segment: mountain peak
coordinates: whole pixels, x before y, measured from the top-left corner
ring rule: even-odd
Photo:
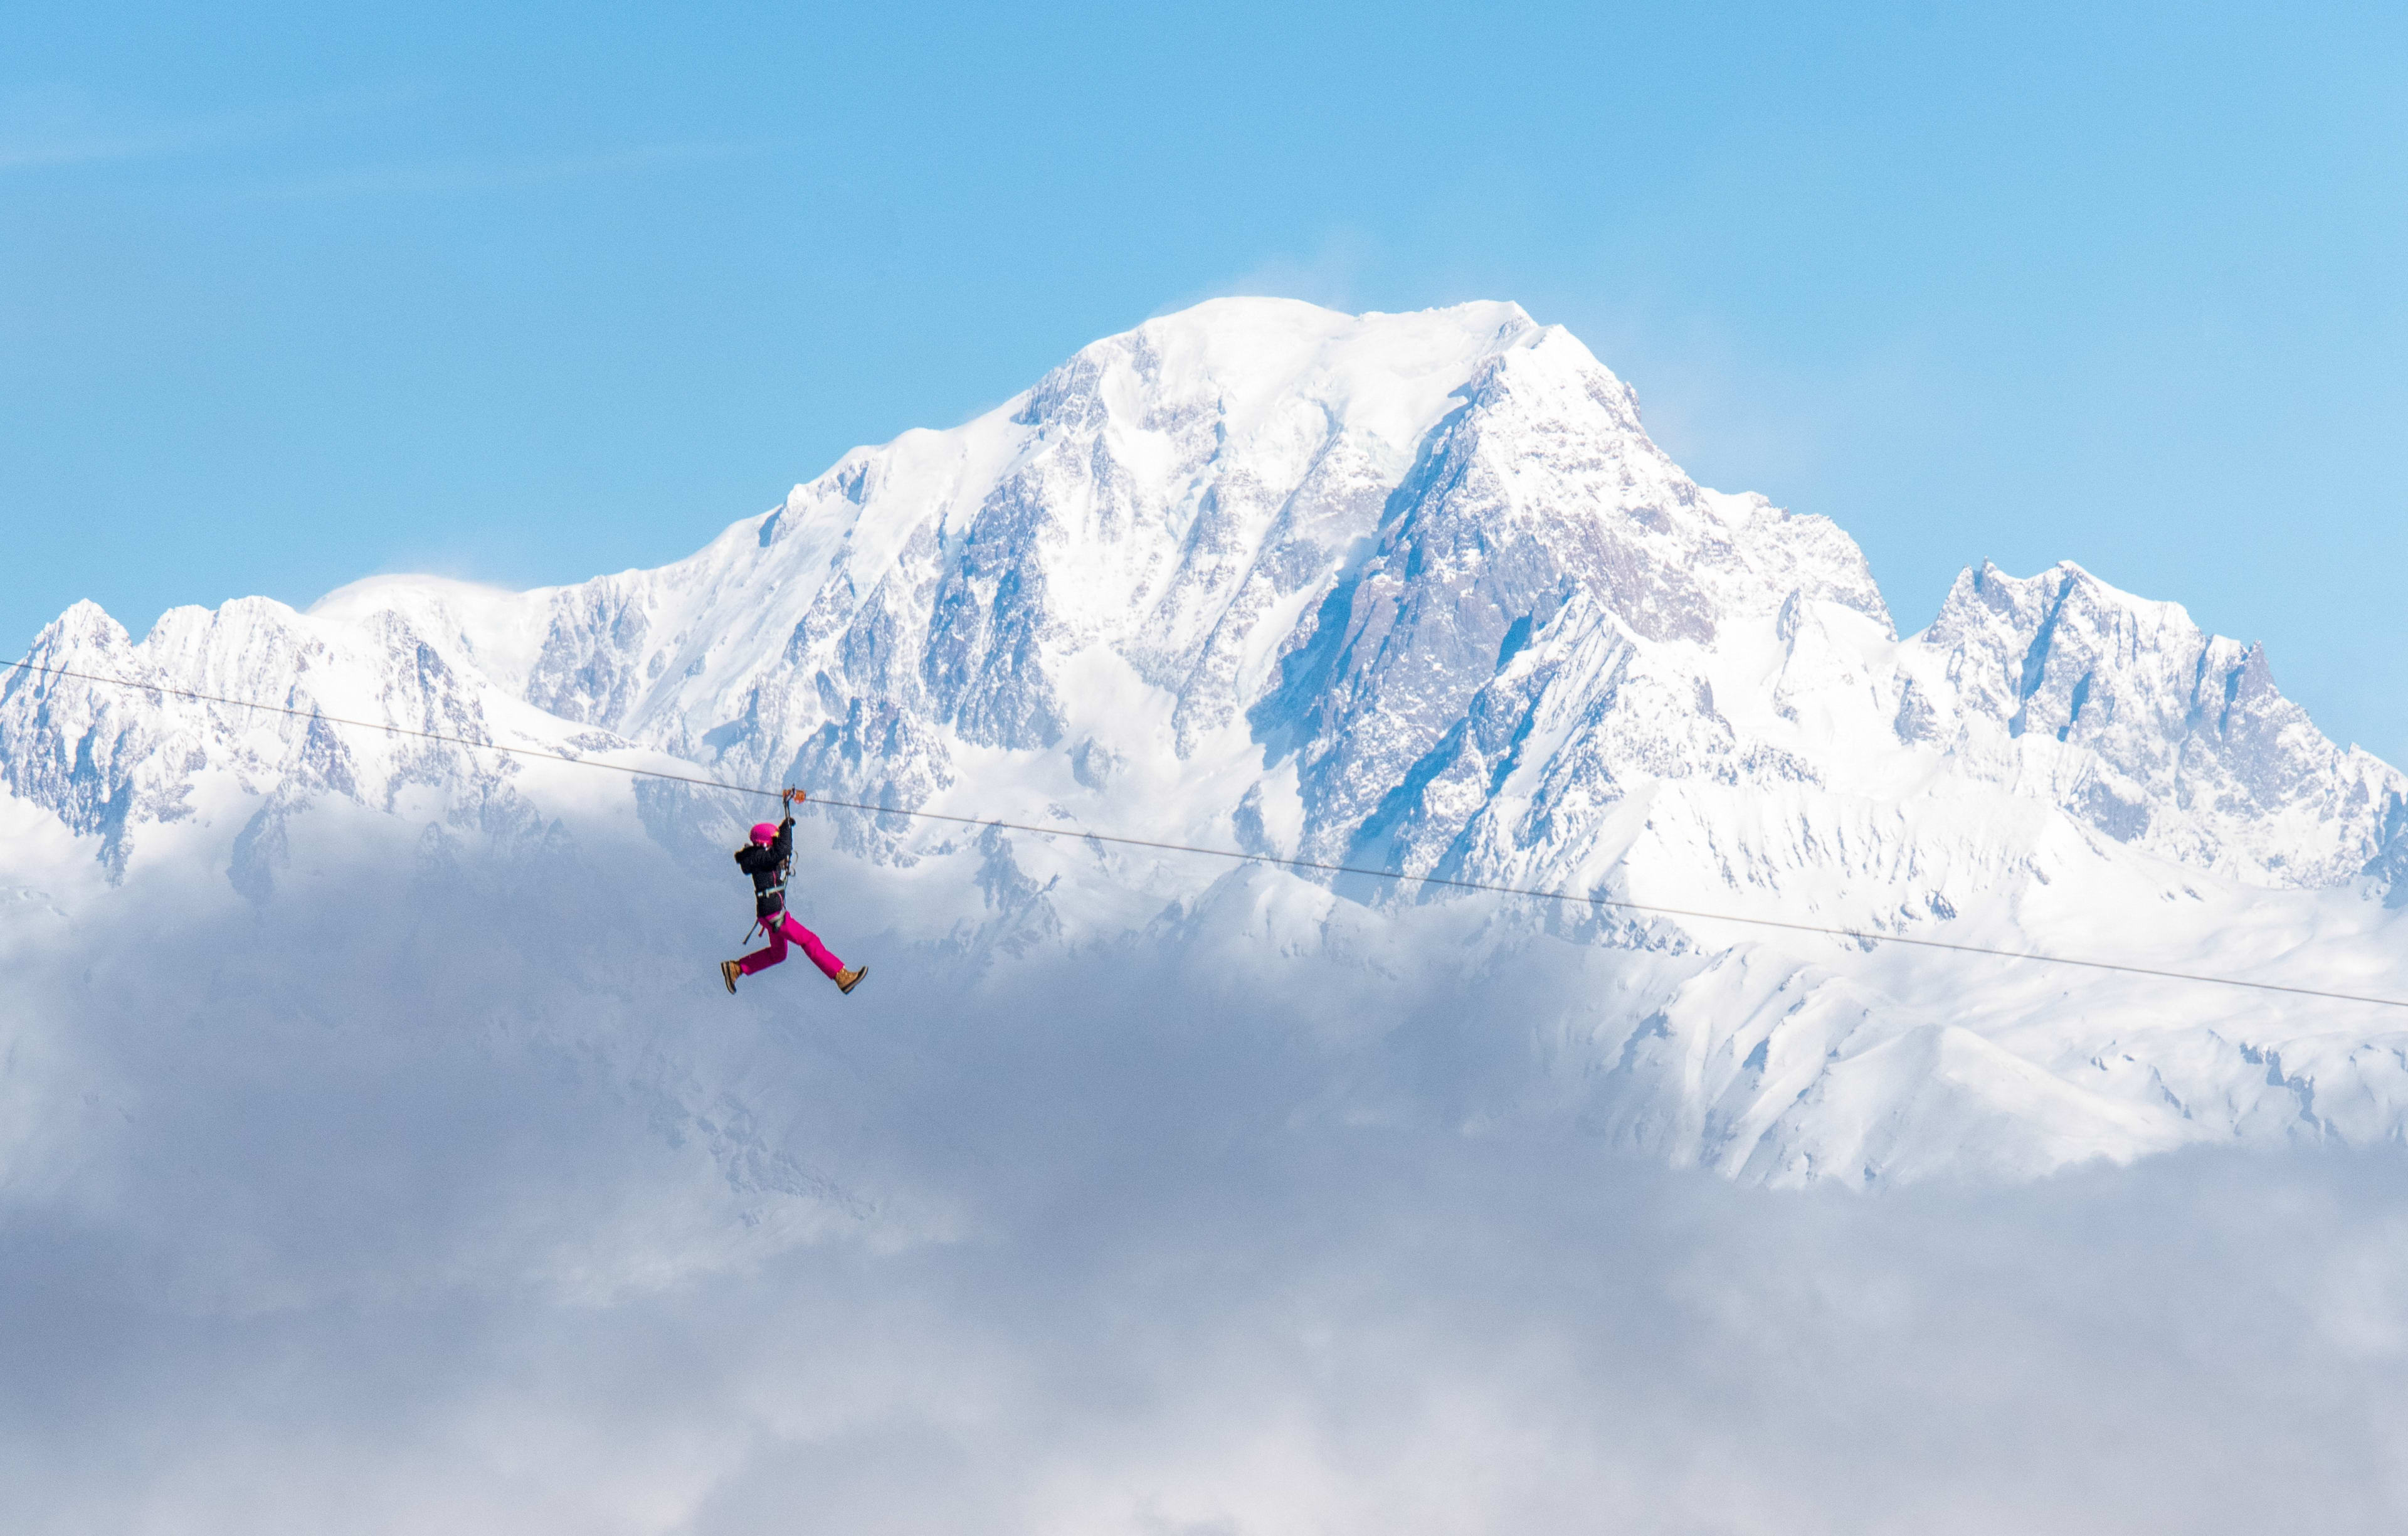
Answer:
[[[0,696],[0,769],[14,793],[96,837],[119,871],[134,840],[215,851],[231,889],[265,901],[287,831],[322,800],[361,811],[536,837],[526,768],[408,737],[351,739],[308,711],[452,736],[608,751],[631,740],[740,784],[804,783],[821,799],[937,813],[955,823],[833,813],[837,845],[892,864],[932,863],[945,943],[1085,942],[1201,923],[1217,892],[1280,892],[1247,922],[1270,950],[1309,951],[1348,898],[1455,953],[1473,930],[1509,969],[1517,945],[1584,945],[1610,986],[1530,1005],[1577,1033],[1582,1091],[1622,1095],[1611,1124],[1670,1154],[1782,1180],[1870,1166],[1868,1123],[1930,1113],[1913,1072],[1992,1072],[2000,1106],[2047,1076],[2052,1114],[2085,1116],[2095,1090],[2067,1065],[2157,1019],[2100,990],[2068,1023],[2063,978],[1994,1003],[1982,1047],[1917,1030],[1963,1028],[1961,985],[1797,931],[1772,938],[1579,901],[1583,895],[1870,933],[1971,933],[2010,949],[2077,948],[2124,924],[2131,940],[2214,946],[2261,911],[2309,932],[2374,882],[2408,880],[2408,783],[2380,762],[2333,748],[2273,686],[2262,656],[2065,562],[2027,578],[1985,562],[1961,573],[1929,629],[1900,641],[1859,549],[1829,520],[1699,486],[1645,435],[1631,391],[1570,334],[1505,303],[1354,316],[1289,300],[1228,297],[1164,316],[1082,348],[1009,405],[960,426],[859,449],[675,565],[520,594],[436,578],[376,577],[330,593],[305,615],[265,602],[179,611],[136,647],[98,608],[79,603],[44,634],[59,659],[302,711],[253,721],[186,701],[27,681]],[[1040,825],[1398,872],[1321,890],[1257,872],[1216,887],[1220,867],[947,830],[958,822]],[[2202,1115],[2275,1092],[2218,1042],[2157,1060]],[[1414,917],[1417,876],[1565,894],[1567,903]],[[2098,1145],[2156,1147],[2200,1133],[2150,1098],[2100,1109]],[[645,825],[676,841],[696,833],[650,799]]]
[[[78,599],[37,635],[32,653],[38,656],[63,649],[90,645],[111,647],[131,643],[131,636],[124,626],[92,599]]]

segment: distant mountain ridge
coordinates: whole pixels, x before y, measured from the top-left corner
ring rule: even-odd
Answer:
[[[1960,575],[1930,628],[1900,639],[1858,549],[1833,522],[1698,486],[1645,436],[1634,394],[1571,337],[1506,303],[1357,318],[1283,300],[1220,299],[1090,345],[1007,405],[964,426],[859,450],[683,562],[517,595],[423,578],[375,578],[299,612],[259,599],[169,613],[140,643],[87,603],[44,631],[36,662],[567,753],[659,754],[744,783],[802,782],[839,798],[1755,915],[2286,979],[2346,972],[2354,989],[2408,997],[2389,905],[2408,866],[2408,777],[2364,753],[2334,746],[2274,687],[2263,655],[2066,565],[2020,580],[1985,564]],[[1574,907],[1501,916],[1457,901],[1464,921],[1623,955],[1633,995],[1610,1010],[1570,997],[1553,1020],[1590,1124],[1662,1155],[1772,1182],[1895,1177],[1967,1166],[2015,1173],[2206,1139],[2396,1138],[2408,1122],[2408,1067],[2370,1047],[2392,1023],[2358,1012],[1988,963],[1948,972],[1924,957]],[[150,833],[224,803],[224,836],[192,846],[243,893],[273,889],[292,822],[334,798],[402,817],[438,814],[499,837],[543,821],[504,766],[462,749],[17,674],[0,690],[0,780],[132,871]],[[1075,945],[1129,921],[1063,896],[1061,850],[855,815],[838,819],[840,844],[878,861],[972,860],[991,908],[1014,890],[1024,931]],[[1079,871],[1194,915],[1262,874],[1110,861]],[[1352,923],[1447,898],[1346,884],[1314,910]]]

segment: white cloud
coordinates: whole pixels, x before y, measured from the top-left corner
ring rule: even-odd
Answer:
[[[712,848],[668,867],[548,835],[466,865],[361,866],[256,909],[220,892],[141,888],[80,898],[68,948],[15,972],[7,1059],[42,1134],[12,1142],[0,1204],[0,1463],[16,1530],[842,1532],[1998,1531],[2279,1529],[2310,1507],[2328,1531],[2397,1528],[2408,1400],[2393,1369],[2408,1291],[2408,1207],[2394,1157],[2186,1156],[2020,1188],[1928,1187],[1884,1197],[1775,1194],[1622,1160],[1571,1128],[1465,1135],[1456,1093],[1526,1044],[1512,1019],[1323,1022],[1374,996],[1335,965],[1263,990],[1244,969],[1125,949],[1000,967],[903,940],[870,869],[816,866],[805,880],[815,921],[874,977],[842,999],[797,963],[724,997],[710,969],[743,916]],[[116,900],[190,926],[99,922]]]

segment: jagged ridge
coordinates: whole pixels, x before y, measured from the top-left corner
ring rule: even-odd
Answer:
[[[1901,639],[1855,544],[1830,522],[1698,486],[1644,435],[1634,395],[1568,334],[1505,304],[1354,318],[1280,300],[1223,300],[1098,341],[980,421],[857,452],[681,563],[519,595],[406,577],[347,587],[303,615],[260,600],[172,613],[139,645],[86,604],[44,633],[39,660],[437,729],[596,749],[633,741],[753,782],[793,779],[856,799],[1791,918],[2047,949],[2120,936],[2134,954],[2245,959],[2258,929],[2324,936],[2269,964],[2312,973],[2371,925],[2404,862],[2401,775],[2328,740],[2274,687],[2262,656],[2066,565],[2027,580],[1970,569],[1926,633]],[[1553,908],[1508,925],[1652,955],[1648,998],[1582,1029],[1608,1084],[1600,1124],[1668,1155],[1777,1180],[1941,1167],[1948,1149],[2012,1170],[2256,1130],[2267,1051],[2368,1034],[2365,1022],[2186,1001],[2181,1018],[2121,983],[2008,979],[1978,1007],[1928,967]],[[0,768],[10,790],[93,835],[121,872],[144,824],[173,820],[205,780],[262,802],[225,853],[236,886],[267,883],[284,820],[320,796],[395,811],[409,785],[442,786],[455,821],[524,818],[509,772],[452,750],[365,745],[309,724],[19,678],[0,696]],[[2144,1088],[2099,1083],[2078,1065],[2141,1028],[2188,1065]],[[974,854],[1045,933],[1080,931],[1019,868],[1054,855],[988,839]],[[946,856],[946,838],[894,818],[846,824],[849,845],[877,859]],[[1113,869],[1133,889],[1193,899],[1219,870]],[[2367,1133],[2392,1134],[2408,1093],[2389,1085]],[[2274,1134],[2326,1134],[2300,1111]],[[1341,893],[1388,906],[1394,887]]]

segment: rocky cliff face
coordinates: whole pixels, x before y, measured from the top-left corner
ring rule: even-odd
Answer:
[[[1698,486],[1644,435],[1634,395],[1573,338],[1506,304],[1354,318],[1283,301],[1221,300],[1094,344],[988,417],[858,452],[678,565],[520,595],[400,577],[344,588],[304,615],[261,600],[171,613],[140,643],[86,604],[45,632],[36,661],[297,709],[282,716],[19,674],[0,693],[0,770],[11,794],[59,817],[121,875],[138,867],[146,837],[208,803],[230,807],[225,838],[177,843],[248,894],[272,889],[291,820],[334,800],[484,838],[540,837],[547,811],[523,766],[457,747],[327,725],[311,711],[634,764],[674,758],[741,782],[801,782],[833,797],[1822,924],[2408,994],[2381,901],[2408,864],[2408,780],[2362,753],[2336,748],[2273,685],[2263,656],[2065,565],[2024,581],[1985,566],[1962,575],[1929,630],[1901,640],[1854,543],[1831,522]],[[1618,999],[1555,998],[1529,1103],[1577,1098],[1595,1126],[1666,1155],[1778,1182],[1984,1166],[2013,1173],[2206,1138],[2398,1135],[2408,1080],[2362,1049],[2395,1022],[2374,1012],[1986,961],[1951,962],[1644,913],[1447,897],[1371,882],[1313,896],[1278,944],[1373,948],[1420,903],[1486,959],[1570,940],[1612,977]],[[839,820],[839,844],[886,866],[965,860],[959,889],[1053,943],[1108,938],[1163,907],[1204,924],[1226,865],[1073,856],[1045,843],[859,816]],[[1130,892],[1134,905],[1067,896],[1082,883]],[[2346,1078],[2355,1120],[2315,1108]]]
[[[1942,656],[1945,686],[1918,689],[1901,709],[1900,739],[1935,743],[1957,757],[1991,759],[2016,782],[2119,841],[2182,862],[2268,885],[2330,886],[2368,872],[2390,846],[2402,777],[2365,753],[2337,749],[2275,688],[2261,650],[2201,633],[2177,605],[2140,600],[2109,587],[2071,563],[2021,581],[1986,564],[1961,575],[1920,647]]]

